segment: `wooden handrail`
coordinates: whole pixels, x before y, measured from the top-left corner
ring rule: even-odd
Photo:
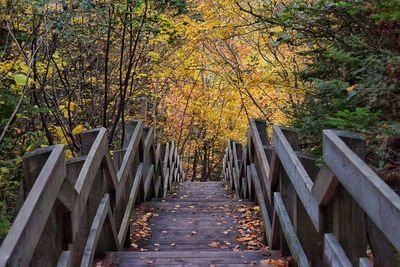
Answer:
[[[29,194],[26,199],[25,203],[20,210],[11,229],[3,242],[0,252],[0,261],[2,267],[8,264],[11,266],[27,266],[34,252],[31,248],[37,246],[48,217],[51,213],[53,204],[56,200],[66,174],[64,166],[65,162],[65,156],[64,146],[57,145],[52,147],[38,150],[31,153],[32,156],[47,154],[48,158],[41,170]]]
[[[11,228],[0,249],[0,266],[92,266],[95,255],[104,255],[105,250],[119,250],[127,245],[132,208],[138,200],[165,195],[173,182],[183,180],[182,164],[176,149],[167,149],[174,146],[173,142],[167,144],[163,151],[161,144],[154,144],[154,128],[144,128],[141,120],[127,124],[123,148],[112,153],[108,149],[106,129],[102,128],[87,131],[81,134],[82,145],[80,156],[65,161],[64,145],[57,145],[29,153],[24,156],[24,179],[30,179],[24,188],[26,198]]]
[[[372,249],[375,263],[379,266],[399,266],[400,260],[397,255],[400,249],[400,197],[364,162],[365,148],[365,141],[356,134],[341,131],[325,130],[323,134],[323,163],[317,164],[315,159],[302,153],[300,147],[298,132],[294,129],[277,126],[272,126],[272,147],[268,139],[265,122],[251,119],[249,123],[248,144],[244,146],[247,152],[238,164],[241,166],[240,177],[236,177],[233,166],[233,159],[240,156],[231,144],[240,145],[233,141],[229,141],[224,159],[222,172],[225,180],[240,197],[253,199],[259,203],[264,223],[266,237],[271,248],[280,250],[284,254],[290,253],[299,266],[372,266],[372,261],[366,257],[367,242]],[[246,186],[237,186],[234,180],[247,181]]]
[[[371,219],[379,228],[397,249],[400,250],[400,196],[391,189],[371,168],[348,147],[339,136],[340,132],[336,132],[331,130],[324,130],[324,160],[329,167],[341,183],[368,215]]]

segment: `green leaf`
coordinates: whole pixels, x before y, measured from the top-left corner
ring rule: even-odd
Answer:
[[[26,75],[22,74],[16,74],[14,77],[14,79],[17,85],[26,85],[27,81],[27,79]]]

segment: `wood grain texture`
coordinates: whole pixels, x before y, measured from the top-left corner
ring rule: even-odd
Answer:
[[[125,243],[132,210],[138,196],[145,196],[151,199],[167,192],[169,183],[179,180],[183,172],[179,156],[173,143],[168,143],[168,147],[175,148],[165,150],[163,145],[154,145],[154,129],[145,128],[145,135],[142,139],[142,121],[126,123],[126,131],[122,149],[114,151],[112,159],[107,142],[107,131],[103,128],[86,131],[81,134],[81,149],[78,157],[65,161],[64,145],[59,145],[37,150],[24,156],[24,174],[27,180],[25,193],[27,198],[0,250],[0,266],[56,266],[77,266],[82,262],[83,266],[91,265],[95,257],[105,255],[105,249],[119,250]],[[166,188],[162,188],[162,182],[166,182]],[[167,170],[169,177],[163,177]]]
[[[112,248],[113,246],[120,250],[119,242],[118,242],[115,225],[113,219],[111,212],[110,201],[109,196],[107,193],[101,200],[95,217],[92,223],[89,236],[87,240],[84,252],[81,263],[80,267],[88,267],[93,265],[93,261],[96,251],[96,250],[101,234],[103,234],[103,226],[108,216],[108,218],[112,232],[113,240],[109,240],[108,247]]]
[[[264,150],[264,145],[267,145],[267,141],[262,141],[267,139],[267,137],[263,138],[260,136],[259,129],[257,124],[257,120],[250,119],[250,127],[249,131],[250,135],[250,141],[249,145],[254,149],[255,156],[257,159],[260,168],[260,172],[262,181],[263,190],[268,195],[264,196],[271,198],[271,181],[269,177],[270,169],[269,160],[268,162],[267,156]],[[254,163],[256,160],[252,157]]]
[[[139,188],[143,174],[143,164],[140,164],[137,169],[133,184],[129,198],[122,221],[121,225],[119,229],[118,236],[119,244],[124,244],[128,232],[129,226],[129,221],[131,217],[132,210],[136,200],[138,194]]]
[[[225,266],[245,266],[250,264],[260,266],[270,266],[264,261],[277,254],[266,257],[259,251],[249,252],[244,250],[243,244],[236,239],[240,235],[239,221],[243,213],[237,210],[253,206],[254,202],[235,200],[231,198],[221,182],[184,182],[177,185],[178,189],[166,199],[155,199],[150,202],[142,203],[143,208],[151,210],[153,215],[148,222],[151,229],[151,236],[146,240],[139,241],[141,245],[147,252],[109,252],[108,257],[108,263],[123,266],[140,266],[148,264],[152,266],[209,266],[215,264]]]
[[[323,165],[321,169],[313,186],[312,191],[315,196],[320,204],[321,205],[327,205],[330,201],[334,194],[338,185],[339,185],[339,181],[337,179],[328,167],[324,164]]]
[[[339,243],[333,234],[325,234],[324,241],[324,262],[326,266],[335,267],[351,267],[353,266],[342,247],[341,247]]]
[[[331,130],[325,130],[323,138],[324,154],[324,159],[326,163],[341,183],[363,209],[367,213],[369,217],[395,247],[400,250],[400,214],[400,197],[360,158]]]
[[[0,266],[25,266],[29,265],[30,260],[39,241],[48,218],[52,210],[55,201],[66,176],[65,158],[64,145],[56,145],[50,148],[51,152],[48,159],[39,174],[17,216],[11,228],[0,249]]]
[[[320,230],[320,224],[319,203],[312,191],[313,184],[312,180],[303,166],[300,161],[298,157],[289,143],[286,138],[281,129],[277,126],[273,126],[273,142],[276,152],[300,199],[310,218],[313,223],[316,230]]]
[[[257,201],[260,207],[263,220],[264,224],[266,238],[269,242],[271,239],[272,228],[271,223],[271,219],[270,219],[264,198],[256,168],[254,164],[251,164],[250,169],[251,167],[251,171],[252,181],[255,189],[255,193],[257,200]]]
[[[294,228],[291,222],[280,194],[276,192],[274,195],[275,210],[278,217],[279,217],[279,221],[284,235],[292,255],[295,259],[298,266],[303,267],[310,266],[310,265],[303,249],[299,240],[297,236]]]
[[[69,251],[63,251],[61,254],[61,255],[57,264],[57,267],[67,267],[71,266],[71,252]]]

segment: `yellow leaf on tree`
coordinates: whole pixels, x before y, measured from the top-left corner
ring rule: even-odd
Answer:
[[[73,157],[72,151],[69,149],[67,149],[65,153],[66,153],[66,158],[68,159]]]
[[[148,53],[148,55],[152,61],[156,61],[160,60],[160,55],[156,52],[151,51],[151,52]]]
[[[69,140],[70,142],[71,140],[69,137],[65,138],[65,137],[61,139],[61,144],[68,145],[69,144]]]
[[[75,127],[72,131],[73,136],[74,135],[77,135],[81,133],[86,130],[84,126],[81,124],[79,124],[79,125]]]
[[[71,111],[75,111],[77,108],[77,104],[73,102],[70,102],[69,107]]]
[[[64,134],[61,128],[62,127],[57,126],[55,127],[57,135],[59,138],[64,138]]]
[[[349,92],[349,93],[358,88],[359,85],[357,84],[355,84],[351,86],[347,88],[346,87],[346,91]]]

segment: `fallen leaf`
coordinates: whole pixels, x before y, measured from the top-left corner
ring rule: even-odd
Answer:
[[[249,241],[253,239],[252,237],[240,237],[235,239],[240,242]]]
[[[207,245],[212,248],[218,248],[220,245],[220,243],[215,241],[212,242]]]

